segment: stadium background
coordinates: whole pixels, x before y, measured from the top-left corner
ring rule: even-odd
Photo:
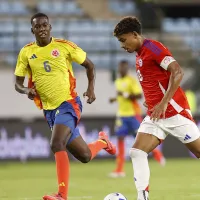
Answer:
[[[55,37],[60,37],[73,41],[86,51],[90,59],[95,63],[96,69],[96,101],[91,105],[87,105],[82,95],[87,85],[87,80],[84,69],[80,66],[74,64],[74,68],[77,81],[77,90],[81,97],[83,102],[83,116],[81,121],[79,127],[83,136],[87,142],[92,141],[97,138],[98,131],[103,130],[110,134],[114,143],[117,140],[113,134],[115,116],[118,105],[110,105],[108,99],[116,94],[113,83],[116,76],[118,62],[123,59],[127,59],[130,63],[132,67],[131,73],[135,76],[134,68],[135,62],[134,55],[125,53],[120,47],[117,41],[112,34],[115,25],[121,17],[129,15],[135,15],[139,17],[143,25],[143,34],[147,37],[161,41],[171,50],[176,60],[180,63],[184,70],[185,76],[182,84],[183,88],[192,94],[191,99],[195,119],[198,125],[200,118],[200,66],[199,68],[200,61],[199,57],[200,49],[200,0],[181,0],[177,1],[169,0],[148,0],[144,1],[140,0],[98,0],[94,1],[90,0],[35,0],[31,1],[21,0],[0,0],[0,89],[1,93],[0,104],[0,175],[2,175],[2,180],[0,180],[0,199],[21,199],[19,198],[14,198],[14,194],[18,194],[18,197],[28,197],[34,199],[36,195],[28,189],[25,196],[21,195],[23,190],[17,189],[13,192],[6,189],[10,185],[5,181],[7,177],[12,180],[16,171],[22,172],[27,170],[19,162],[34,161],[53,160],[53,156],[50,151],[49,144],[50,132],[43,118],[42,112],[38,110],[32,102],[28,100],[26,96],[18,94],[14,89],[14,70],[17,57],[19,50],[26,44],[35,39],[30,31],[30,19],[33,14],[37,12],[43,12],[48,15],[53,28],[51,33]],[[175,157],[175,159],[167,162],[169,166],[173,164],[184,169],[188,166],[188,160],[179,160],[191,156],[184,146],[179,143],[176,139],[169,137],[161,147],[167,159]],[[83,193],[79,199],[101,199],[111,190],[106,189],[98,198],[94,198]],[[107,173],[114,165],[114,160],[112,157],[111,161],[102,162],[104,167],[109,166],[103,173]],[[46,167],[36,162],[35,168],[28,162],[27,166],[36,170],[39,168],[50,174]],[[126,153],[128,160],[128,150],[131,146],[134,139],[130,136],[126,141],[127,152]],[[107,158],[107,156],[103,151],[99,154],[98,158]],[[78,194],[71,192],[71,199],[76,198]],[[80,169],[75,164],[74,169],[74,175]],[[171,200],[179,198],[178,193],[174,197],[170,197]],[[97,165],[90,165],[97,167],[101,172],[99,161]],[[191,196],[184,199],[199,199]],[[132,174],[129,162],[128,171]],[[160,170],[157,165],[153,171]],[[130,191],[122,190],[122,192],[127,192],[129,197]],[[112,182],[107,182],[109,188]],[[146,111],[143,107],[143,115]],[[158,187],[160,179],[156,184]],[[83,173],[90,173],[89,170]],[[194,162],[190,157],[190,162]],[[12,160],[16,161],[14,165]],[[142,106],[143,100],[140,101]],[[53,168],[52,164],[48,165]],[[96,190],[94,194],[98,194]],[[11,193],[11,197],[7,196]]]

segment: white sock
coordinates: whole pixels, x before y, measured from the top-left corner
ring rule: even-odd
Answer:
[[[132,160],[133,167],[134,173],[134,177],[136,188],[138,192],[138,197],[142,195],[144,190],[148,190],[150,175],[150,171],[148,163],[148,159],[147,158],[148,154],[145,152],[141,150],[133,148],[131,148],[129,153]],[[148,192],[145,194],[148,195]],[[137,199],[141,199],[143,198],[139,198]]]

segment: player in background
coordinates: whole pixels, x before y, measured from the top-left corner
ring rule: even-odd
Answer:
[[[16,79],[15,87],[18,92],[26,95],[29,99],[34,100],[37,106],[43,109],[44,115],[47,122],[52,131],[50,146],[55,156],[58,185],[58,193],[54,195],[46,195],[42,198],[45,200],[66,200],[68,195],[69,175],[69,162],[67,150],[80,161],[84,163],[87,163],[92,160],[101,149],[105,149],[109,154],[115,154],[116,148],[111,144],[104,132],[99,132],[99,139],[96,141],[87,145],[80,135],[77,125],[80,119],[82,108],[81,101],[75,90],[76,82],[73,72],[72,66],[72,62],[75,62],[85,67],[88,80],[88,87],[83,96],[88,96],[87,103],[91,104],[95,99],[94,86],[95,78],[94,65],[89,59],[84,51],[75,44],[69,41],[52,37],[50,32],[52,28],[49,22],[48,16],[42,13],[37,13],[31,19],[31,30],[35,37],[36,41],[24,46],[21,50],[19,54],[15,71]],[[28,72],[29,76],[29,87],[24,87],[24,80]]]
[[[124,177],[125,175],[124,169],[125,157],[125,147],[124,140],[127,135],[131,134],[135,137],[138,129],[142,120],[142,111],[138,102],[138,101],[142,96],[142,92],[139,85],[137,80],[129,74],[129,64],[127,60],[122,60],[119,64],[118,68],[119,78],[116,79],[115,84],[116,89],[117,93],[117,97],[110,98],[110,103],[118,102],[118,109],[116,122],[115,133],[118,139],[117,144],[118,152],[116,160],[116,169],[108,175],[113,178],[120,177]],[[165,165],[165,159],[163,155],[159,149],[154,149],[152,153],[155,160],[157,160],[161,165]]]
[[[122,48],[128,53],[132,53],[136,52],[136,72],[144,93],[145,103],[148,109],[147,114],[140,126],[133,146],[130,150],[130,155],[133,164],[135,184],[138,192],[137,200],[149,200],[149,185],[150,171],[147,158],[148,154],[160,144],[160,142],[164,140],[168,134],[170,134],[177,138],[198,158],[200,158],[200,133],[195,123],[191,114],[186,96],[180,86],[181,81],[183,77],[183,72],[180,66],[171,53],[164,45],[157,41],[145,38],[142,34],[141,24],[136,17],[125,17],[118,23],[114,29],[114,35],[120,43]]]

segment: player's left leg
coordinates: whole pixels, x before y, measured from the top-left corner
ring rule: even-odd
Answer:
[[[185,144],[188,149],[199,159],[200,159],[200,138],[196,139],[195,141]]]
[[[87,144],[83,139],[79,132],[79,129],[76,127],[73,133],[66,146],[70,153],[76,158],[83,163],[87,163],[93,159],[98,153],[100,150],[105,149],[109,154],[114,155],[116,152],[116,148],[109,140],[107,136],[104,132],[100,132],[99,134],[99,138],[98,140],[93,142],[94,143]]]
[[[125,138],[128,134],[129,130],[128,131],[128,126],[127,121],[128,117],[120,117],[116,119],[115,124],[115,134],[117,138],[117,150],[116,163],[116,167],[112,172],[108,174],[109,177],[114,178],[121,177],[125,177],[124,167],[125,161],[125,146],[124,141],[125,143]]]
[[[162,166],[165,166],[166,162],[166,160],[162,152],[159,148],[159,146],[153,150],[152,153],[153,158]],[[142,120],[143,120],[141,115],[136,115],[135,117],[141,124]]]
[[[200,158],[200,132],[197,126],[192,119],[185,117],[181,115],[177,115],[169,119],[168,126],[170,127],[168,127],[170,134],[178,138],[197,158]]]

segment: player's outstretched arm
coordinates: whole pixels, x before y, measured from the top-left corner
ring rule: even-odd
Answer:
[[[90,59],[86,57],[85,61],[81,64],[81,65],[85,67],[88,80],[88,86],[87,91],[83,94],[84,98],[86,95],[88,98],[87,103],[91,104],[96,99],[94,91],[95,79],[95,69],[94,65]]]
[[[25,77],[16,76],[15,86],[15,90],[20,93],[23,94],[27,94],[28,98],[32,100],[33,100],[36,95],[36,92],[35,87],[31,88],[24,87],[24,81]]]
[[[109,102],[112,103],[116,102],[117,100],[117,98],[115,97],[111,97],[113,98],[109,98]]]
[[[131,100],[137,100],[142,98],[142,95],[140,94],[134,95],[136,94],[130,94],[128,98]]]

